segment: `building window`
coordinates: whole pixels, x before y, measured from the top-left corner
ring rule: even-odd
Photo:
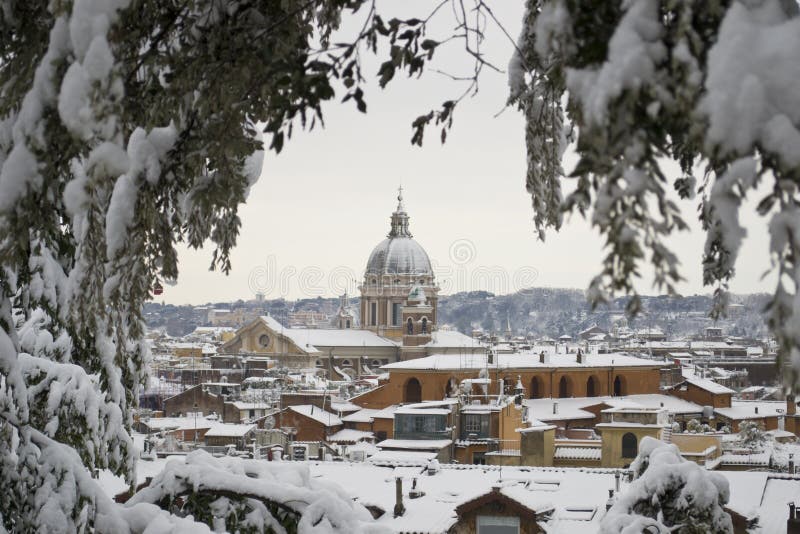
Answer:
[[[387,439],[387,432],[385,431],[378,431],[376,434],[376,439],[378,443]]]
[[[490,419],[488,414],[480,414],[468,413],[463,415],[462,435],[462,439],[470,440],[471,439],[485,439],[490,437]]]
[[[258,339],[259,345],[263,348],[265,348],[269,346],[270,340],[269,336],[266,334],[262,334]]]
[[[485,453],[483,452],[474,452],[472,455],[472,463],[475,465],[485,465],[486,463],[485,457]]]
[[[371,302],[371,325],[376,327],[377,323],[377,303],[373,302],[372,304]]]
[[[351,361],[348,359],[346,359],[342,361],[341,364],[343,367],[351,367],[352,365]]]
[[[636,436],[632,433],[628,432],[622,436],[622,458],[636,458],[638,451],[637,440]]]
[[[407,331],[408,335],[412,335],[413,333],[413,322],[412,318],[409,318],[407,322]]]
[[[421,332],[422,334],[426,334],[428,333],[427,326],[427,322],[428,324],[427,318],[422,317]]]
[[[512,516],[482,516],[478,515],[476,519],[477,534],[519,534],[520,530],[520,518]]]
[[[594,376],[590,376],[587,381],[587,386],[586,397],[593,397],[597,396],[596,380]]]
[[[570,396],[570,385],[568,380],[566,376],[562,376],[559,382],[559,398],[566,398]]]
[[[402,318],[401,315],[401,309],[402,303],[392,303],[392,326],[400,326]]]
[[[478,434],[481,430],[481,419],[479,415],[475,414],[467,414],[465,417],[465,421],[464,425],[466,433],[473,433]]]
[[[421,384],[416,378],[412,378],[408,380],[405,386],[404,402],[409,403],[416,403],[421,402]]]
[[[348,320],[346,322],[345,328],[350,329],[351,327],[351,322],[352,321]]]
[[[416,432],[422,432],[426,430],[425,426],[425,417],[423,416],[418,416],[413,419],[413,425],[414,423],[413,431]]]
[[[613,385],[614,396],[622,396],[626,394],[624,385],[623,380],[619,374],[615,378]]]
[[[541,397],[541,381],[538,377],[534,377],[531,379],[530,390],[530,399],[536,399]]]

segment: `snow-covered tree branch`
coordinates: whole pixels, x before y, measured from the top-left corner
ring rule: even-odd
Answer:
[[[639,454],[631,466],[636,478],[621,494],[602,521],[601,530],[604,534],[628,532],[639,532],[668,533],[676,530],[682,533],[727,533],[733,531],[731,516],[723,509],[729,498],[728,482],[723,476],[682,458],[677,447],[646,436],[641,442]]]
[[[688,228],[678,207],[666,197],[671,186],[685,199],[700,194],[700,213],[707,235],[703,265],[705,284],[715,287],[717,303],[712,315],[725,313],[727,285],[734,273],[739,247],[747,229],[739,223],[742,200],[766,179],[772,187],[759,204],[758,212],[769,220],[770,249],[778,283],[768,310],[768,321],[780,344],[780,353],[800,368],[800,313],[800,271],[797,260],[800,249],[797,181],[800,170],[800,91],[797,86],[800,25],[797,3],[775,0],[690,3],[653,0],[613,2],[570,0],[529,0],[523,32],[510,71],[511,99],[522,107],[527,119],[528,170],[527,185],[533,199],[537,231],[560,226],[563,212],[589,213],[592,222],[605,237],[607,254],[601,272],[591,283],[589,297],[599,303],[618,290],[633,295],[628,310],[635,313],[640,305],[633,285],[645,260],[654,267],[656,288],[672,293],[681,277],[677,257],[666,247],[665,238]],[[573,192],[560,202],[563,175],[559,163],[568,134],[575,134],[579,163],[566,173],[576,184]],[[662,165],[670,158],[680,164],[681,176],[668,178]],[[693,175],[699,166],[706,169],[701,181]]]

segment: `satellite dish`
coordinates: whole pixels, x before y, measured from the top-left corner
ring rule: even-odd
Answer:
[[[270,430],[274,428],[275,424],[275,419],[272,415],[268,416],[264,419],[264,424],[263,428],[267,430]]]

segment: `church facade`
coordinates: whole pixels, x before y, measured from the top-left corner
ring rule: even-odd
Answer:
[[[270,317],[261,317],[244,326],[219,351],[224,354],[258,354],[274,358],[283,366],[299,368],[324,368],[334,380],[346,374],[351,377],[374,372],[379,366],[398,361],[445,353],[472,354],[485,352],[485,347],[466,335],[453,331],[438,331],[437,307],[439,291],[428,254],[411,234],[401,188],[397,198],[398,204],[391,216],[389,233],[372,251],[369,256],[360,289],[360,326],[356,322],[346,294],[342,298],[338,312],[332,319],[330,329],[287,328]]]

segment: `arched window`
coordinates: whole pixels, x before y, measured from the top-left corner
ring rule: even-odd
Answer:
[[[407,331],[409,335],[412,335],[413,333],[413,322],[412,318],[408,318],[407,323]]]
[[[422,317],[421,328],[421,333],[425,334],[428,333],[427,330],[427,318]]]
[[[562,376],[559,382],[559,398],[568,398],[570,395],[570,385],[568,380],[566,376]]]
[[[404,393],[404,402],[409,403],[414,403],[421,402],[421,392],[421,384],[417,379],[412,377],[406,383]]]
[[[622,396],[626,394],[624,384],[623,378],[619,375],[617,375],[614,380],[613,387],[613,392],[614,396]]]
[[[341,362],[342,367],[351,367],[352,365],[351,361],[348,359],[346,359]]]
[[[587,381],[586,392],[586,397],[593,397],[597,396],[597,382],[594,376],[590,376]]]
[[[538,377],[532,377],[530,385],[530,398],[532,399],[541,398],[542,394],[541,381]]]
[[[627,432],[622,437],[622,458],[636,458],[638,451],[637,438],[633,433]]]

